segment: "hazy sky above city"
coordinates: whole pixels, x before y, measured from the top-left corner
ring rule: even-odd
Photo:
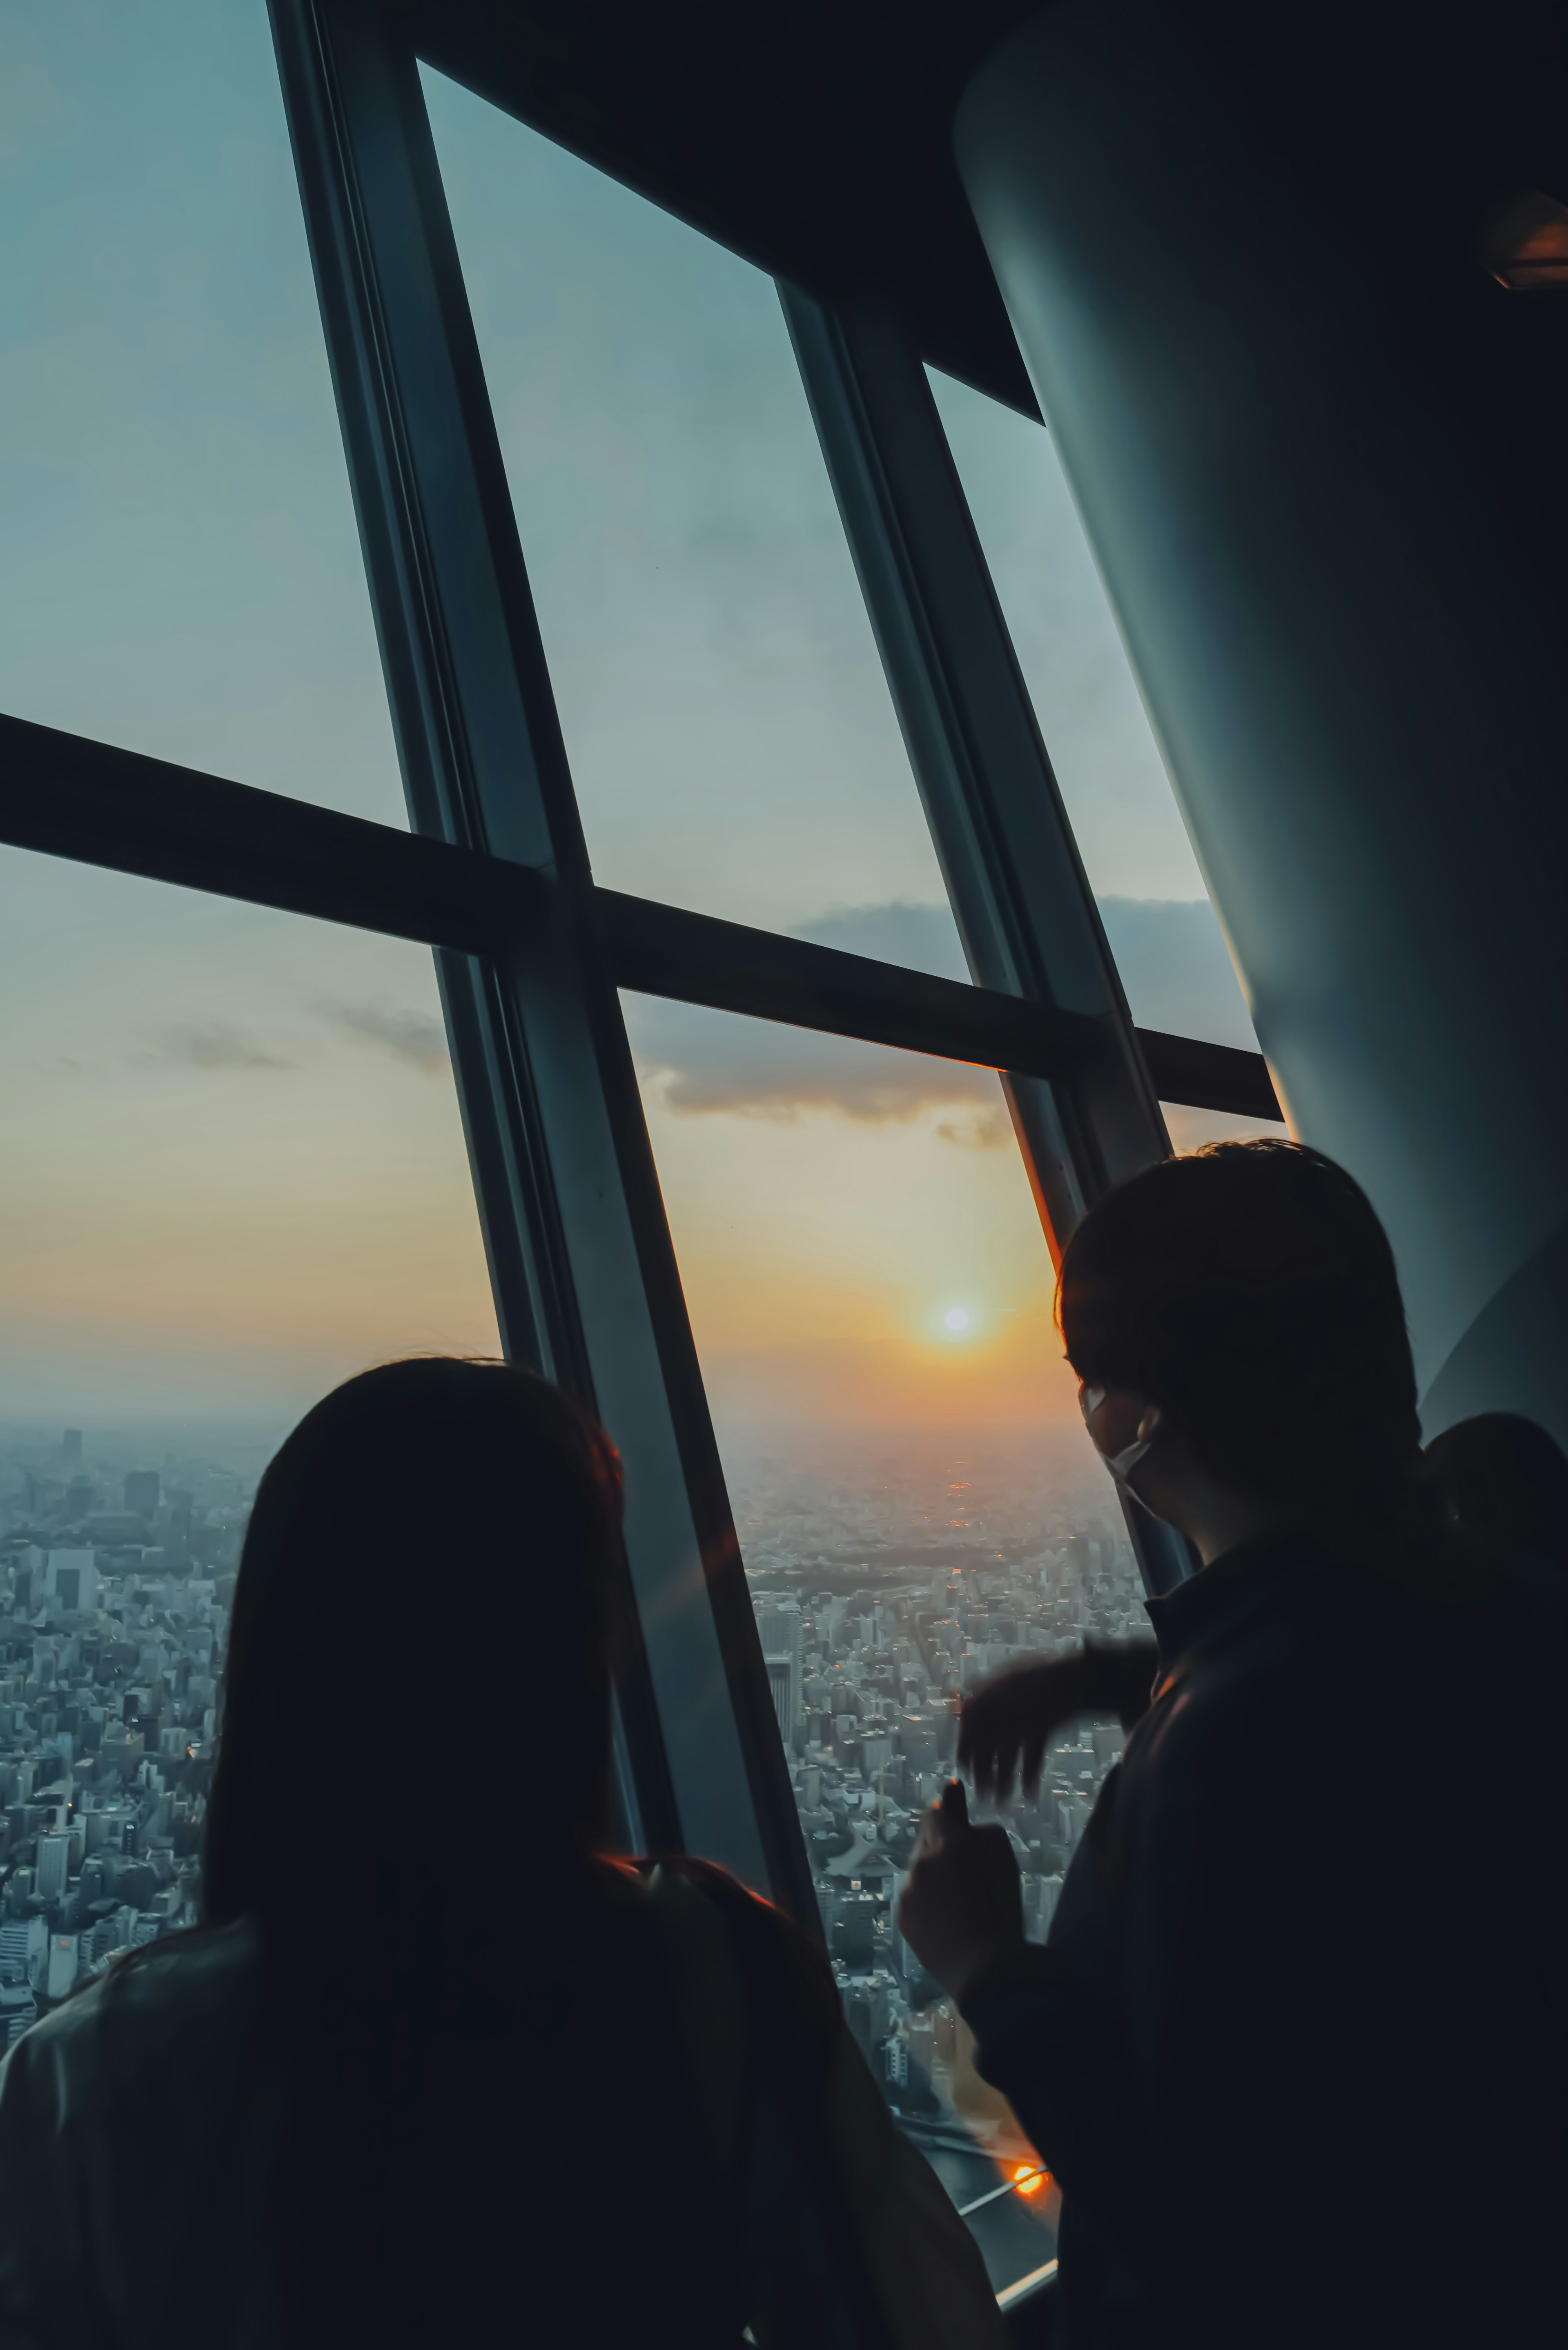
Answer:
[[[0,709],[396,824],[405,817],[263,0],[0,0]],[[596,871],[607,883],[961,974],[951,920],[771,286],[754,271],[449,83],[426,76],[432,119]],[[408,1346],[493,1347],[495,1337],[431,970],[424,951],[7,851],[0,852],[0,1062],[9,1145],[0,1184],[0,1410],[12,1417],[296,1411],[343,1372]],[[1064,1405],[1044,1247],[992,1076],[656,1003],[628,1006],[662,1178],[717,1411],[812,1419],[1018,1420]],[[936,390],[1137,1016],[1151,1024],[1247,1043],[1246,1014],[1044,432],[959,387]]]

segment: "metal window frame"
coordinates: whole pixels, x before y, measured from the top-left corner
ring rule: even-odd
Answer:
[[[1106,1182],[1167,1150],[1158,1098],[1263,1118],[1280,1115],[1262,1055],[1133,1029],[918,358],[893,321],[872,311],[832,314],[781,286],[794,347],[976,984],[954,983],[594,887],[411,47],[380,0],[270,0],[275,46],[412,830],[409,834],[13,718],[0,718],[0,841],[432,945],[504,1347],[580,1393],[612,1426],[628,1468],[627,1565],[642,1645],[623,1695],[621,1732],[643,1841],[702,1850],[766,1888],[815,1931],[815,1900],[618,997],[622,987],[994,1067],[1002,1075],[1026,1164],[1054,1244]],[[1158,1586],[1180,1568],[1140,1532],[1147,1575]]]

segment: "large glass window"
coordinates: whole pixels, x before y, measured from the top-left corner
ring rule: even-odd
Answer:
[[[983,1069],[633,998],[628,1023],[821,1914],[849,2022],[888,2097],[971,2220],[999,2291],[1051,2257],[1055,2195],[1004,2103],[978,2078],[966,2030],[897,1935],[891,1913],[919,1817],[952,1766],[955,1695],[1007,1660],[1144,1627],[1141,1584],[1113,1488],[1087,1446],[1052,1315],[1053,1271],[996,1076]],[[1103,1726],[1057,1742],[1038,1800],[1005,1814],[1023,1869],[1029,1932],[1044,1939],[1072,1850],[1121,1741]]]
[[[932,369],[933,393],[1136,1023],[1156,1030],[1256,1050],[1251,1020],[1052,439],[1038,424]]]
[[[0,1190],[0,2043],[119,1950],[192,1919],[228,1606],[254,1485],[282,1435],[326,1389],[370,1362],[414,1351],[496,1352],[495,1325],[431,962],[424,949],[5,849],[0,851],[0,1078],[9,1136]],[[317,1658],[324,1719],[348,1659]]]
[[[597,881],[761,926],[793,930],[865,908],[873,931],[919,908],[905,944],[938,934],[945,955],[957,945],[934,856],[773,284],[766,276],[429,69],[424,86],[525,557]]]
[[[88,0],[12,0],[0,25],[0,180],[6,231],[0,244],[0,712],[400,825],[403,801],[268,26],[262,1],[152,0],[106,9]]]

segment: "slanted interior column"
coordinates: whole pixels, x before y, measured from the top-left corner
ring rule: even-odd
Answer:
[[[1568,1096],[1562,1075],[1568,1008],[1568,293],[1506,292],[1488,265],[1510,203],[1532,186],[1568,201],[1568,36],[1561,13],[1506,0],[1486,26],[1339,5],[1289,20],[1221,0],[1065,0],[1009,35],[971,80],[956,121],[958,163],[1081,513],[1293,1128],[1356,1173],[1391,1229],[1406,1287],[1429,1431],[1477,1409],[1526,1409],[1568,1439]]]

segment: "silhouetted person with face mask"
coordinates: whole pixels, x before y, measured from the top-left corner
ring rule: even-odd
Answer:
[[[1251,1143],[1162,1163],[1105,1198],[1077,1228],[1062,1263],[1058,1315],[1090,1437],[1113,1474],[1194,1546],[1201,1571],[1149,1607],[1158,1654],[1110,1663],[1136,1726],[1074,1856],[1044,1950],[1024,1943],[1016,1863],[1002,1830],[970,1826],[960,1790],[925,1823],[900,1908],[902,1931],[973,2028],[981,2073],[1005,2093],[1064,2190],[1060,2276],[1069,2350],[1263,2350],[1537,2342],[1557,2304],[1565,2121],[1562,1967],[1563,1767],[1556,1698],[1565,1628],[1561,1588],[1453,1539],[1420,1454],[1413,1370],[1391,1251],[1366,1198],[1342,1170],[1297,1146]],[[985,1777],[1028,1764],[1017,1689],[1011,1716],[985,1692],[965,1735]],[[1137,1677],[1152,1662],[1152,1699],[1140,1717]]]
[[[238,1571],[204,1856],[206,1927],[130,1958],[32,2029],[0,2067],[0,2346],[13,2350],[433,2350],[483,2342],[726,2350],[993,2350],[1002,2326],[979,2255],[941,2187],[894,2125],[844,2021],[827,1961],[800,1931],[720,1870],[680,1859],[639,1864],[607,1854],[612,1686],[637,1638],[624,1585],[618,1461],[605,1433],[560,1391],[513,1366],[428,1358],[381,1367],[337,1388],[296,1427],[262,1479]]]

